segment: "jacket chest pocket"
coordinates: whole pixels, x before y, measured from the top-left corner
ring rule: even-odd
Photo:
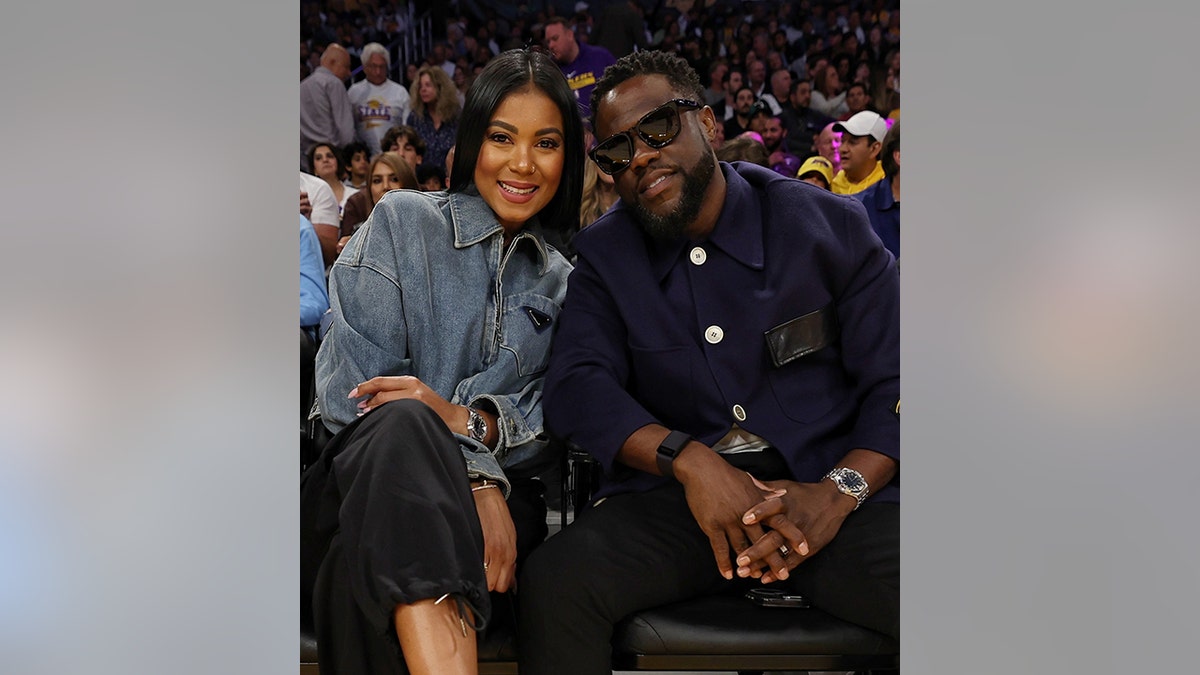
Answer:
[[[798,422],[813,422],[829,411],[850,392],[841,362],[839,345],[840,329],[834,307],[830,305],[787,321],[765,332],[766,349],[772,365],[767,376],[774,394],[785,415]]]
[[[504,312],[501,318],[501,349],[514,358],[518,374],[523,377],[540,374],[546,369],[552,338],[560,307],[552,299],[536,294],[517,294],[506,299]]]

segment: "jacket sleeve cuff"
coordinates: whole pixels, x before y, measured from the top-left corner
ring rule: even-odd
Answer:
[[[481,407],[494,411],[497,417],[497,442],[493,454],[498,457],[504,457],[510,449],[534,441],[537,435],[531,426],[531,422],[540,429],[542,423],[540,406],[536,406],[529,414],[538,418],[533,420],[527,419],[511,397],[496,395],[480,395],[470,400],[470,407]],[[482,407],[480,402],[487,402]]]
[[[474,451],[469,445],[460,445],[466,462],[468,477],[472,480],[484,478],[494,481],[499,484],[506,500],[511,492],[511,485],[495,457],[488,452]]]

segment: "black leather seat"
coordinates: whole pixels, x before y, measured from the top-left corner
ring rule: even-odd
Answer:
[[[765,608],[754,605],[738,593],[692,600],[643,611],[625,619],[616,628],[613,641],[613,666],[622,670],[861,670],[898,668],[899,644],[890,637],[846,622],[815,609]]]

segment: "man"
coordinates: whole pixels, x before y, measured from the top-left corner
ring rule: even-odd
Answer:
[[[759,97],[759,101],[764,101],[770,106],[771,115],[781,115],[783,108],[783,104],[787,102],[792,79],[791,74],[785,68],[772,71],[769,79],[770,85],[770,91]]]
[[[576,94],[581,115],[586,120],[590,118],[590,97],[596,81],[603,73],[604,69],[615,62],[614,56],[606,48],[580,43],[576,40],[574,31],[565,18],[559,17],[548,18],[545,28],[545,38],[547,46],[553,57],[558,63],[571,88]]]
[[[300,166],[302,170],[306,168],[308,150],[317,142],[332,142],[339,148],[353,141],[355,136],[352,108],[343,82],[350,76],[350,55],[341,45],[334,43],[327,46],[321,57],[320,66],[300,83]]]
[[[801,165],[799,158],[792,153],[788,152],[784,143],[787,133],[780,116],[767,114],[765,110],[761,116],[762,120],[758,130],[762,137],[764,145],[769,155],[768,163],[773,169],[785,176],[792,177],[796,175],[797,168]]]
[[[798,170],[796,176],[799,180],[813,184],[829,191],[833,175],[831,162],[817,154],[805,160]]]
[[[410,110],[410,95],[403,86],[389,78],[390,68],[390,56],[387,48],[377,42],[371,42],[363,47],[363,69],[366,79],[354,84],[349,88],[348,97],[352,105],[358,138],[371,150],[371,160],[381,152],[380,141],[392,126],[404,124]]]
[[[750,129],[750,123],[757,105],[753,90],[747,86],[742,86],[736,93],[733,114],[724,123],[724,138],[731,139]]]
[[[718,121],[724,122],[733,118],[736,108],[736,94],[744,85],[744,73],[740,70],[736,68],[730,68],[726,76],[724,85],[725,93],[725,99],[712,107],[717,116]]]
[[[724,86],[726,75],[729,70],[728,64],[722,59],[716,59],[710,64],[709,71],[709,86],[705,91],[705,102],[707,105],[714,106],[725,100],[727,93]]]
[[[673,101],[700,99],[703,85],[687,63],[672,54],[650,51],[624,56],[598,83],[593,98],[593,126],[600,141],[591,152],[600,169],[613,175],[620,202],[574,239],[579,259],[571,276],[545,381],[544,410],[547,426],[593,455],[604,467],[596,500],[578,519],[532,554],[521,577],[520,671],[524,675],[594,675],[610,672],[612,625],[632,612],[707,594],[739,591],[763,584],[805,594],[821,610],[896,637],[899,631],[899,279],[893,259],[872,232],[859,202],[816,191],[761,167],[718,163],[708,142],[718,123],[710,108]]]
[[[810,107],[812,92],[811,80],[801,79],[792,82],[787,99],[787,103],[780,114],[788,133],[786,143],[791,152],[802,157],[811,155],[817,152],[815,141],[816,137],[824,127],[836,121]]]
[[[841,162],[839,152],[840,138],[842,134],[833,130],[835,122],[831,122],[821,129],[814,142],[817,154],[826,159],[830,162],[835,174],[841,170]]]
[[[863,203],[872,226],[884,245],[899,261],[900,253],[900,124],[897,120],[888,132],[883,142],[880,162],[885,178],[853,196]]]
[[[426,60],[429,65],[442,68],[448,77],[452,78],[456,69],[456,64],[450,57],[452,50],[444,41],[437,41],[433,46],[431,51]]]
[[[841,170],[835,175],[831,188],[835,194],[852,194],[860,192],[883,178],[884,174],[878,159],[884,138],[888,130],[887,122],[875,112],[865,111],[857,114],[844,122],[838,122],[832,125],[833,130],[842,134],[837,150],[841,161]]]
[[[408,125],[397,125],[388,130],[381,141],[380,147],[383,152],[395,152],[405,159],[414,170],[423,163],[423,155],[427,152],[427,147],[424,141],[417,131]]]
[[[846,121],[856,114],[870,109],[871,99],[867,85],[861,82],[856,82],[849,85],[847,89],[846,101],[848,112],[839,119],[842,121]]]
[[[760,59],[755,59],[748,64],[746,71],[748,80],[747,84],[752,90],[756,100],[760,99],[764,94],[769,93],[767,89],[767,74],[766,65],[764,61]]]

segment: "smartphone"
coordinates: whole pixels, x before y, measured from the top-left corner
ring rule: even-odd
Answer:
[[[791,594],[779,589],[765,588],[757,588],[749,591],[745,594],[746,598],[761,606],[766,607],[810,608],[811,604],[808,598],[798,594]]]

